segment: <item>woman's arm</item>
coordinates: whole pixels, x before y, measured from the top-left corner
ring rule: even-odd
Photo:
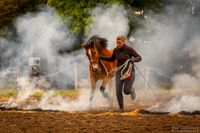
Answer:
[[[140,62],[142,59],[142,58],[134,49],[130,47],[129,49],[130,57],[134,56],[132,57],[134,57],[134,61],[136,62]]]
[[[115,48],[112,54],[112,56],[108,57],[110,56],[101,56],[99,57],[102,61],[103,60],[111,62],[115,61],[116,57],[115,54]]]

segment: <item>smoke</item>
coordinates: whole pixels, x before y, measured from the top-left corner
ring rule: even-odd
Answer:
[[[29,63],[31,57],[35,57],[40,59],[40,65],[43,75],[47,76],[60,70],[78,61],[83,64],[83,68],[86,64],[83,59],[82,51],[78,51],[71,54],[61,56],[58,53],[59,50],[65,48],[70,48],[76,39],[74,35],[69,33],[68,26],[67,28],[61,19],[55,12],[51,7],[45,7],[47,8],[42,8],[40,12],[34,13],[27,13],[27,14],[17,18],[15,25],[16,31],[18,35],[17,41],[13,40],[9,40],[5,38],[0,39],[1,41],[1,50],[3,51],[1,54],[2,62],[9,62],[9,64],[5,64],[3,68],[8,68],[8,66],[18,66],[20,70],[19,76],[23,76],[28,74],[24,71],[31,68]],[[54,76],[49,77],[51,80],[55,81],[59,88],[65,88],[73,82],[73,72],[69,70],[73,69],[73,65],[72,67]]]
[[[98,35],[99,35],[108,39],[108,48],[112,49],[116,46],[115,43],[116,37],[119,35],[127,35],[129,28],[128,23],[129,21],[127,17],[127,12],[124,7],[123,5],[114,4],[110,6],[100,5],[95,8],[91,11],[91,13],[93,20],[92,25],[89,30],[89,35],[87,36]]]
[[[163,101],[158,107],[156,103],[156,105],[149,109],[153,109],[157,108],[157,111],[165,111],[176,112],[184,110],[189,111],[199,110],[198,95],[194,95],[200,88],[200,84],[199,83],[200,79],[199,75],[200,65],[199,43],[200,41],[199,37],[200,33],[199,23],[200,23],[198,16],[194,16],[189,12],[190,5],[186,8],[181,10],[177,10],[179,5],[172,5],[166,7],[162,12],[158,14],[154,14],[149,12],[147,19],[142,22],[143,26],[131,35],[135,38],[134,45],[143,58],[143,60],[140,66],[141,69],[150,68],[149,81],[152,86],[159,86],[167,82],[172,85],[170,90],[170,95],[167,93],[172,99],[168,101]],[[151,91],[149,87],[147,88]]]
[[[1,46],[1,60],[6,63],[2,64],[2,69],[1,76],[3,77],[9,73],[3,73],[10,67],[14,67],[18,72],[17,77],[18,75],[17,86],[18,94],[16,99],[11,98],[5,106],[8,107],[17,107],[27,109],[37,108],[70,111],[82,111],[93,108],[103,107],[107,105],[107,101],[99,94],[99,90],[96,91],[95,98],[89,107],[90,84],[88,81],[89,65],[86,57],[82,50],[75,51],[70,54],[66,54],[60,55],[58,51],[61,49],[71,48],[76,39],[75,35],[71,34],[66,26],[52,8],[46,7],[35,13],[28,13],[17,18],[15,24],[17,39],[7,38],[0,38]],[[117,34],[124,34],[127,30],[126,10],[121,6],[117,5],[113,5],[111,9],[108,6],[105,11],[101,6],[94,9],[90,14],[95,14],[97,19],[94,19],[94,24],[93,24],[89,35],[97,34],[104,37],[109,36],[109,41],[113,41]],[[54,96],[55,93],[54,89],[59,88],[64,89],[62,88],[74,87],[74,72],[73,63],[77,63],[78,78],[80,90],[78,98],[75,100],[71,100],[58,96]],[[40,59],[40,63],[42,72],[42,76],[38,78],[29,78],[31,68],[30,59],[35,58]],[[40,100],[35,103],[27,103],[31,97],[35,92],[39,92],[43,93],[41,100]],[[115,27],[109,27],[109,32],[104,20],[111,25],[117,25],[122,28],[117,30]],[[101,23],[105,24],[103,27],[107,30],[99,32]],[[102,12],[101,16],[95,13],[97,10]],[[120,17],[124,18],[124,22],[120,22]],[[107,33],[115,30],[112,35]],[[99,29],[95,29],[97,25],[99,25]],[[45,89],[51,89],[51,91],[45,91]],[[98,89],[99,87],[98,82],[97,87]],[[115,9],[119,7],[119,10]]]
[[[176,98],[176,97],[171,100],[167,103],[165,108],[162,110],[165,111],[174,113],[179,112],[184,110],[185,111],[194,111],[199,110],[200,106],[200,104],[197,104],[200,102],[198,102],[200,99],[198,95],[184,95],[180,98]]]
[[[88,110],[89,106],[89,96],[88,98],[89,93],[88,89],[81,89],[79,95],[79,97],[75,100],[71,100],[71,101],[60,96],[54,97],[53,96],[55,92],[53,91],[51,91],[47,93],[43,96],[41,100],[38,104],[38,107],[47,110],[53,110],[70,111],[84,111]]]
[[[68,29],[60,17],[55,13],[54,9],[47,7],[42,7],[39,12],[33,13],[28,13],[24,15],[17,18],[14,25],[16,32],[17,36],[15,38],[9,37],[0,38],[1,64],[1,84],[5,80],[17,78],[15,88],[18,92],[17,98],[9,100],[8,104],[4,106],[16,106],[24,108],[32,108],[31,106],[46,108],[42,105],[47,105],[49,98],[51,99],[52,95],[47,94],[43,97],[39,105],[34,104],[29,107],[25,106],[24,104],[33,94],[39,90],[46,94],[42,90],[49,89],[53,89],[60,88],[58,89],[74,88],[74,74],[76,69],[78,74],[77,79],[79,82],[82,79],[88,79],[88,63],[82,50],[78,51],[75,51],[70,54],[60,55],[59,52],[60,49],[70,49],[74,43],[76,39],[75,35],[70,33]],[[40,60],[40,67],[42,74],[39,78],[29,78],[32,64],[30,64],[32,58],[36,58]],[[77,104],[82,101],[82,97],[80,96],[77,102]],[[62,98],[54,98],[55,102],[58,99],[60,99],[56,102],[61,101]],[[62,100],[65,102],[70,102],[67,100]],[[76,68],[75,67],[74,63],[77,63]],[[44,100],[46,96],[47,101]],[[85,97],[89,97],[87,94]],[[55,104],[55,106],[59,104]]]
[[[179,89],[183,90],[183,92],[187,90],[188,92],[188,90],[192,90],[199,89],[199,82],[198,78],[195,77],[188,74],[180,74],[176,75],[173,79],[174,83],[174,89]]]
[[[159,14],[154,14],[150,12],[147,12],[147,18],[141,23],[142,25],[136,32],[132,33],[134,47],[143,58],[142,62],[136,65],[143,71],[146,67],[151,68],[149,76],[149,82],[155,86],[159,86],[161,83],[167,81],[173,84],[169,97],[172,97],[167,101],[158,102],[151,107],[150,110],[155,110],[175,112],[183,110],[190,111],[199,110],[199,105],[197,101],[199,101],[198,94],[194,95],[199,89],[200,71],[199,34],[199,19],[186,11],[177,11],[175,6],[169,6]],[[45,68],[43,72],[44,76],[48,76],[50,73],[49,80],[55,82],[59,87],[57,88],[65,88],[73,84],[73,67],[66,68],[74,63],[78,62],[78,81],[82,81],[78,84],[83,88],[80,93],[76,101],[71,101],[60,96],[52,97],[55,93],[53,90],[47,93],[45,91],[41,100],[34,105],[26,106],[26,108],[38,108],[71,111],[76,111],[82,109],[82,111],[89,109],[89,90],[90,86],[87,81],[86,85],[81,86],[83,79],[88,79],[88,62],[86,57],[82,50],[73,52],[72,54],[59,55],[58,51],[63,48],[70,48],[76,39],[75,35],[70,34],[68,29],[53,9],[48,7],[35,14],[29,13],[18,18],[15,23],[16,31],[19,37],[15,40],[4,38],[0,38],[1,60],[8,60],[1,64],[5,69],[9,66],[17,65],[22,69],[18,83],[19,87],[18,90],[19,92],[18,99],[27,99],[38,89],[33,82],[33,85],[26,77],[27,73],[23,70],[29,66],[28,61],[30,57],[40,57],[42,62],[41,67]],[[112,49],[115,47],[115,38],[119,35],[127,35],[129,29],[128,24],[129,21],[127,15],[128,11],[121,5],[114,4],[113,6],[99,5],[90,12],[93,18],[93,24],[86,30],[87,34],[87,38],[95,34],[99,35],[108,39],[109,48]],[[144,82],[140,74],[136,71],[136,79],[135,88],[143,88],[144,84],[139,83]],[[93,107],[97,108],[102,104],[104,105],[105,99],[100,99],[103,97],[95,95],[98,97],[93,102]],[[22,107],[20,100],[15,102],[11,98],[9,105],[16,106],[20,104]],[[44,87],[54,89],[54,86],[49,85],[47,80],[40,84],[48,87]],[[149,99],[145,94],[145,98],[143,98],[148,100],[155,96],[152,94]],[[142,100],[142,94],[137,96]],[[64,70],[57,74],[60,70]],[[140,86],[136,86],[138,82]],[[151,91],[149,87],[147,91]],[[99,90],[95,93],[98,94]]]

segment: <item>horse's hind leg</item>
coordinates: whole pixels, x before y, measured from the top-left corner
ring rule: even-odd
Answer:
[[[105,88],[106,84],[110,81],[108,79],[104,79],[106,80],[103,80],[103,82],[101,86],[100,85],[100,90],[104,98],[106,98],[108,101],[110,109],[112,106],[112,99],[110,95],[108,94],[110,93],[105,92]]]
[[[101,86],[100,87],[100,91],[102,94],[104,98],[108,98],[109,96],[110,95],[106,92],[105,91],[105,87],[108,81],[109,80],[103,80],[103,82]]]
[[[104,86],[100,86],[100,90],[104,98],[108,98],[109,96],[110,95],[106,92],[105,91],[105,87]]]

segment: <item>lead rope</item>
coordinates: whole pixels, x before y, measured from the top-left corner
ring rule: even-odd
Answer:
[[[157,95],[154,91],[150,84],[146,79],[145,77],[136,65],[135,66],[135,67],[138,71],[144,80],[147,84],[148,86],[151,90],[153,94],[156,98],[157,100]]]
[[[132,66],[133,66],[130,62],[129,64],[130,59],[127,59],[125,63],[120,66],[113,69],[109,72],[107,73],[107,77],[110,73],[115,72],[116,72],[122,69],[121,73],[121,77],[120,80],[124,80],[129,77],[132,71]],[[128,70],[123,74],[124,71],[127,66],[128,66]],[[107,70],[104,64],[102,63],[105,69]]]
[[[122,69],[121,74],[122,78],[121,76],[120,80],[124,80],[125,79],[129,77],[127,76],[131,76],[128,74],[130,74],[132,70],[132,66],[133,66],[130,62],[129,64],[130,59],[127,59],[125,63],[120,66],[115,68],[109,72],[107,76],[112,72],[115,71],[116,72]],[[144,80],[147,84],[148,86],[151,90],[153,94],[156,98],[157,100],[157,95],[154,91],[150,84],[146,79],[142,73],[136,65],[135,66],[137,70],[140,74]],[[127,66],[129,67],[126,73],[123,75],[123,72]]]

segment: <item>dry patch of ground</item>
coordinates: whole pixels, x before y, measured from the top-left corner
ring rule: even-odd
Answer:
[[[96,132],[100,133],[104,132],[108,133],[115,132],[129,133],[129,132],[133,133],[137,133],[146,132],[144,133],[153,132],[165,133],[174,132],[200,132],[200,116],[198,115],[191,116],[181,115],[148,115],[140,114],[136,111],[130,111],[121,113],[115,111],[107,112],[109,111],[101,112],[96,111],[92,112],[76,112],[72,113],[68,112],[49,112],[27,111],[17,111],[0,111],[0,129],[1,133],[6,133],[10,132],[15,133],[56,133],[79,132],[85,133],[92,132]]]

